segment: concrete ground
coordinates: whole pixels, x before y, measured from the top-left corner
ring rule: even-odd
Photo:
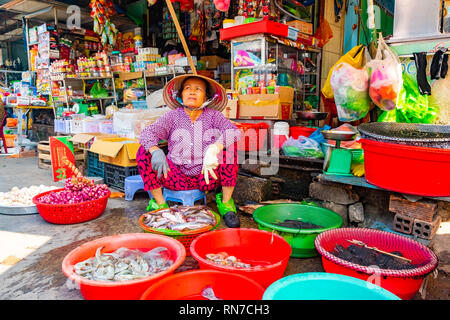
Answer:
[[[72,250],[82,244],[91,240],[107,236],[126,233],[143,233],[137,222],[141,214],[145,212],[145,208],[148,201],[147,193],[138,193],[132,202],[126,201],[122,198],[109,199],[106,211],[97,219],[80,224],[66,225],[57,225],[48,223],[42,219],[39,214],[25,215],[0,215],[0,300],[79,300],[83,298],[77,289],[73,287],[61,270],[61,265],[64,257]],[[37,158],[9,159],[3,156],[0,160],[0,192],[9,191],[13,186],[22,187],[41,184],[48,185],[54,185],[50,170],[39,169],[37,165]],[[324,272],[320,257],[304,259],[290,259],[284,276],[307,272]],[[440,275],[428,282],[426,299],[449,299],[448,292],[449,284],[448,277]],[[187,257],[185,261],[175,272],[199,268],[196,261],[191,257]],[[241,227],[258,228],[253,220],[251,215],[240,213]],[[222,221],[219,228],[227,228]],[[208,204],[215,210],[214,202]],[[422,299],[418,293],[415,299]]]

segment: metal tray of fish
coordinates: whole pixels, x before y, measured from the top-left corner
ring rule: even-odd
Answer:
[[[37,214],[38,212],[36,205],[28,206],[10,206],[0,205],[0,214],[9,215],[22,215]]]
[[[357,126],[362,138],[375,141],[399,144],[423,147],[440,148],[450,149],[450,125],[444,125],[421,124],[413,123],[387,123],[378,122],[374,123],[365,123]]]

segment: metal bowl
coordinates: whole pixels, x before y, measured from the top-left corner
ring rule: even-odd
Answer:
[[[297,111],[296,114],[297,114],[297,118],[303,120],[323,120],[327,118],[328,114],[327,112],[315,112],[301,111]]]
[[[356,134],[355,132],[332,130],[323,130],[321,132],[324,138],[328,140],[349,141],[354,140]]]

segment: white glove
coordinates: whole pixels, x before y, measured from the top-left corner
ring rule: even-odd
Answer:
[[[207,147],[207,148],[204,155],[202,173],[204,176],[207,185],[208,183],[209,185],[209,175],[211,175],[214,179],[218,179],[214,171],[218,166],[219,165],[218,156],[222,148],[220,147],[216,144],[212,144]]]

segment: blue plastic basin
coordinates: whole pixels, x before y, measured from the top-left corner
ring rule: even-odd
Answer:
[[[297,274],[285,277],[271,284],[266,290],[263,296],[263,300],[401,300],[399,297],[384,289],[369,282],[355,278],[338,274],[316,272],[312,273],[307,273]]]

